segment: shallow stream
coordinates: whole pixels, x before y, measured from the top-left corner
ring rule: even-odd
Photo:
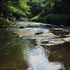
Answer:
[[[33,23],[33,26],[31,21],[31,23],[26,22],[22,22],[20,25],[20,21],[19,24],[17,23],[18,24],[18,28],[10,29],[0,29],[0,70],[70,70],[70,49],[69,47],[70,45],[62,45],[62,47],[60,47],[60,44],[65,42],[65,38],[64,37],[68,36],[69,38],[69,33],[68,29],[64,28],[60,28],[56,27],[56,28],[51,25],[48,25],[40,23]],[[22,28],[19,27],[21,26],[23,27]],[[28,24],[29,25],[26,25],[24,24]],[[24,28],[23,25],[24,26],[25,25],[25,26]]]

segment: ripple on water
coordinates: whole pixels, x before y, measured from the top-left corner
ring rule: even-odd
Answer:
[[[27,70],[58,70],[62,68],[62,70],[64,70],[63,67],[64,66],[60,63],[56,62],[52,63],[54,62],[49,62],[48,58],[48,54],[46,57],[43,47],[42,49],[42,46],[35,46],[37,47],[27,50],[25,55],[27,56],[25,57],[28,63],[29,67]]]

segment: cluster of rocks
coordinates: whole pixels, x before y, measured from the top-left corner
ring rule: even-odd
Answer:
[[[26,27],[22,29],[17,31],[17,34],[22,37],[26,38],[26,36],[28,36],[27,39],[31,39],[29,40],[32,41],[31,45],[32,43],[36,45],[36,44],[39,45],[46,47],[55,48],[60,48],[66,45],[69,45],[70,43],[70,32],[69,28],[64,27],[66,28],[61,27],[63,28],[59,27],[56,27],[56,28],[51,25],[51,26],[46,24],[46,25],[45,24],[37,23],[33,22],[35,23],[28,22],[30,23],[25,22],[22,24],[23,23],[18,23],[19,28],[20,27],[24,25],[26,26],[29,25],[33,26],[33,28],[31,27],[28,28]],[[39,26],[46,26],[47,26],[47,28],[43,28]],[[38,26],[39,27],[34,27],[34,26]],[[49,26],[51,28],[48,28]],[[35,43],[35,41],[36,41],[36,42]]]

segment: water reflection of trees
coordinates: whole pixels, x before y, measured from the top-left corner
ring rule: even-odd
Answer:
[[[62,49],[64,50],[55,51],[54,50],[52,54],[52,52],[49,53],[49,57],[48,57],[50,62],[59,62],[63,64],[65,68],[65,70],[70,70],[70,51],[68,50]]]
[[[24,43],[24,41],[16,35],[13,31],[1,30],[0,31],[0,70],[26,70],[27,67],[23,59],[22,52],[21,53],[21,48],[19,47],[22,47],[22,43]]]

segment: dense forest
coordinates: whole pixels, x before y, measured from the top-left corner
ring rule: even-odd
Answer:
[[[70,19],[70,6],[69,8],[70,4],[70,0],[1,0],[0,3],[0,24],[4,25],[2,24],[8,24],[13,22],[17,20],[30,21],[41,22],[54,24],[58,24],[59,25],[64,24],[68,25],[68,24],[70,21],[69,17]]]

